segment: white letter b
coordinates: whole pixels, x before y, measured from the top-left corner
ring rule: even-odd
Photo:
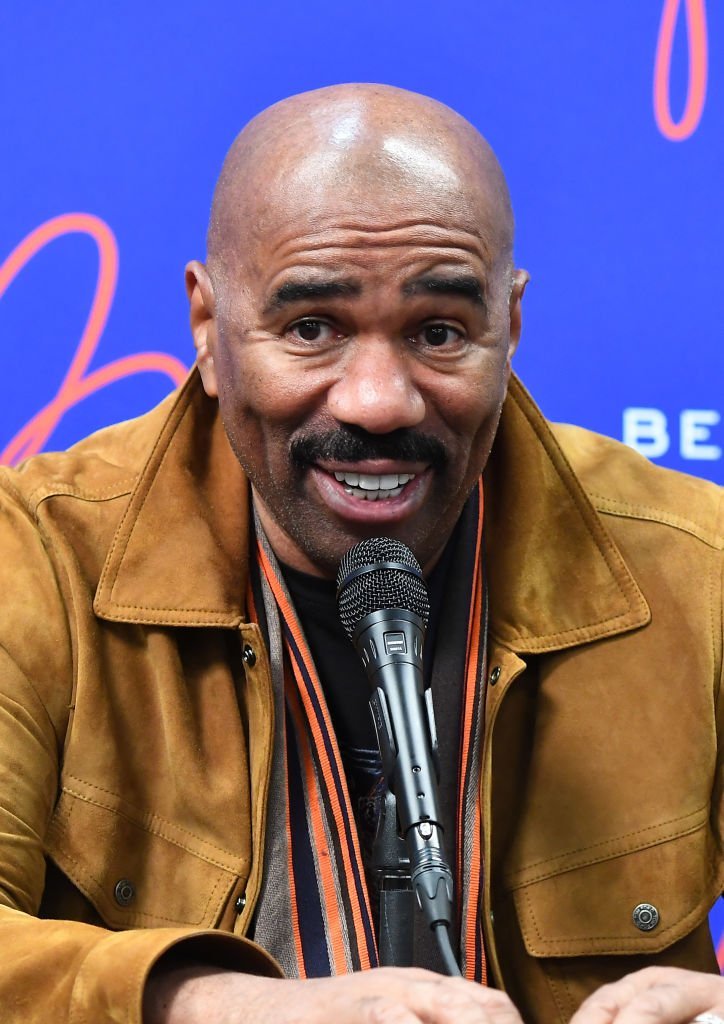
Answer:
[[[623,410],[623,442],[649,458],[655,458],[663,455],[668,451],[670,444],[666,417],[661,410],[654,408],[629,407]]]

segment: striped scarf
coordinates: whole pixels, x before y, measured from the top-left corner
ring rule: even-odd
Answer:
[[[359,840],[340,751],[316,669],[276,559],[257,519],[256,525],[256,587],[250,585],[247,599],[251,619],[266,628],[275,701],[275,732],[262,887],[256,913],[254,939],[274,955],[288,977],[304,978],[337,975],[379,966],[378,951]],[[449,622],[467,624],[467,637],[462,630],[438,630],[432,674],[433,696],[439,695],[438,687],[459,687],[459,677],[436,680],[436,664],[450,665],[444,647],[465,645],[462,695],[456,695],[460,710],[455,843],[455,874],[461,968],[467,978],[487,983],[480,906],[482,874],[480,776],[487,606],[483,566],[483,496],[482,479],[466,506],[461,523],[463,527],[451,571],[446,602]]]

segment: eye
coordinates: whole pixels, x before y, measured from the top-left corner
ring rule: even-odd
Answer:
[[[431,323],[422,327],[418,333],[414,336],[414,340],[431,347],[438,348],[446,345],[450,345],[460,341],[463,336],[461,331],[445,323]]]
[[[322,320],[311,318],[305,318],[289,326],[289,331],[293,336],[302,341],[312,343],[314,342],[323,343],[331,341],[336,334],[328,323]]]

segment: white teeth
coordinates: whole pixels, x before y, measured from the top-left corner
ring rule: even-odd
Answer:
[[[334,475],[337,481],[352,487],[358,487],[366,491],[381,490],[391,490],[403,485],[413,479],[415,474],[408,473],[390,474],[369,474],[340,471],[335,471]]]
[[[357,486],[359,482],[359,473],[335,471],[334,476],[339,482],[343,482],[352,486]]]
[[[414,479],[415,474],[410,473],[374,474],[340,471],[334,471],[334,476],[338,482],[343,483],[345,492],[360,499],[372,501],[381,500],[398,496],[402,491],[405,484]]]
[[[345,493],[356,497],[359,499],[371,501],[382,500],[398,496],[403,490],[402,486],[393,489],[369,491],[365,491],[360,488],[345,486]]]

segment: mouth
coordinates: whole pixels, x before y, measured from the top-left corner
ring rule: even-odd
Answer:
[[[405,486],[417,476],[413,473],[393,473],[377,474],[336,470],[333,474],[336,480],[343,485],[345,493],[359,500],[371,502],[380,500],[388,501],[401,495]]]
[[[311,478],[318,494],[324,503],[335,515],[344,520],[362,522],[396,522],[407,518],[420,508],[428,493],[432,477],[431,468],[422,463],[404,467],[397,466],[363,463],[352,466],[326,465],[315,464],[309,467]]]

